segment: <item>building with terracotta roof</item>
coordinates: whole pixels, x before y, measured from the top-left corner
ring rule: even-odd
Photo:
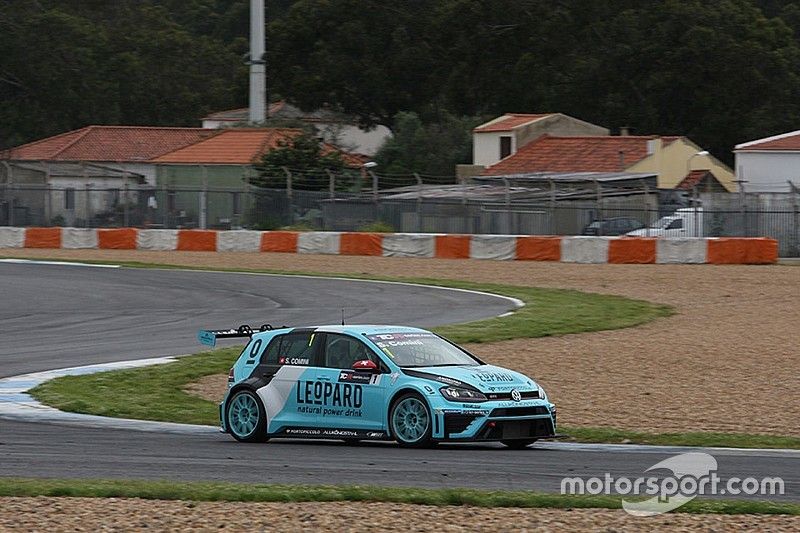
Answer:
[[[349,152],[371,156],[375,154],[382,144],[392,135],[390,129],[380,125],[370,128],[362,128],[353,117],[324,108],[306,112],[284,101],[270,103],[268,113],[269,119],[296,121],[313,127],[317,134],[327,142],[341,147]],[[249,121],[249,108],[241,108],[231,110],[216,112],[201,119],[203,128],[226,128],[239,126]]]
[[[155,169],[149,161],[161,155],[197,142],[219,132],[200,128],[186,128],[92,125],[83,128],[29,143],[0,152],[0,158],[7,161],[48,163],[69,162],[79,162],[95,164],[121,171],[144,176],[148,183],[155,184]]]
[[[632,173],[651,172],[658,175],[658,188],[673,189],[685,180],[694,169],[709,170],[725,190],[731,191],[736,189],[734,176],[732,170],[685,137],[669,136],[560,136],[546,133],[522,147],[512,154],[485,169],[481,175],[506,175],[548,172],[628,172]]]
[[[790,181],[796,189],[800,187],[800,130],[789,132],[736,145],[734,152],[738,179],[743,181],[745,190],[749,192],[784,192],[791,189]]]
[[[476,127],[473,131],[473,164],[485,167],[493,165],[499,161],[515,153],[521,148],[544,134],[566,136],[609,135],[608,129],[559,113],[528,114],[520,113],[508,113]]]

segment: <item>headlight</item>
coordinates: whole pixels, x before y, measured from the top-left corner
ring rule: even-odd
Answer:
[[[447,400],[459,402],[480,402],[488,400],[485,395],[479,392],[461,388],[453,387],[442,387],[440,390],[441,393]]]
[[[538,394],[539,392],[539,398],[544,400],[547,401],[548,399],[548,397],[544,389],[541,385],[539,385],[539,389]]]

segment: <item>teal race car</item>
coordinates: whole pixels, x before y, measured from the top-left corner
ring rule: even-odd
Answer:
[[[537,440],[556,437],[556,408],[540,385],[527,376],[511,370],[487,364],[457,345],[432,332],[417,328],[385,325],[324,326],[295,328],[264,325],[259,328],[244,326],[235,329],[199,331],[198,338],[203,344],[214,346],[218,338],[246,337],[250,340],[229,372],[227,392],[219,407],[221,430],[244,442],[263,442],[275,437],[337,439],[353,442],[364,440],[394,440],[404,447],[423,447],[438,442],[498,441],[512,448],[526,447]]]

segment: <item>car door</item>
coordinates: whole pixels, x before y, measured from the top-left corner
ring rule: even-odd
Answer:
[[[321,348],[322,366],[316,370],[317,380],[323,383],[318,387],[315,383],[313,391],[305,390],[301,393],[321,408],[320,416],[316,420],[317,427],[345,430],[384,430],[386,417],[385,398],[388,375],[382,372],[385,368],[377,355],[360,339],[347,335],[335,333],[325,333]],[[378,372],[359,371],[352,368],[355,361],[372,360],[378,368]],[[345,437],[356,435],[341,435]]]
[[[314,383],[319,359],[320,335],[310,329],[302,329],[274,337],[263,353],[256,372],[269,382],[258,390],[267,414],[269,433],[280,433],[285,431],[287,427],[311,427],[316,418],[313,410],[308,405],[298,402],[301,390],[309,383]]]

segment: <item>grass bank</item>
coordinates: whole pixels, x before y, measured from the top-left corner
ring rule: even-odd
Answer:
[[[0,496],[99,497],[134,498],[169,500],[249,502],[333,502],[338,501],[419,504],[438,506],[512,507],[525,508],[557,508],[561,509],[590,508],[621,509],[621,498],[612,496],[576,496],[543,494],[519,491],[490,491],[467,489],[426,489],[359,486],[321,486],[242,484],[214,482],[138,481],[116,480],[68,480],[0,478]],[[745,514],[769,514],[800,515],[800,505],[796,504],[759,501],[728,501],[695,499],[674,511],[680,513]]]
[[[187,384],[209,374],[226,373],[240,352],[241,347],[231,347],[186,357],[172,364],[80,376],[68,376],[47,382],[32,390],[31,394],[43,403],[67,411],[108,416],[203,424],[217,424],[217,407],[212,403],[187,394],[181,389]],[[498,341],[519,338],[532,338],[631,327],[671,314],[671,307],[620,297],[586,293],[572,290],[547,289],[424,279],[402,280],[402,281],[496,293],[522,300],[526,305],[510,315],[463,324],[443,326],[433,330],[459,343]],[[237,326],[233,323],[219,326]]]

